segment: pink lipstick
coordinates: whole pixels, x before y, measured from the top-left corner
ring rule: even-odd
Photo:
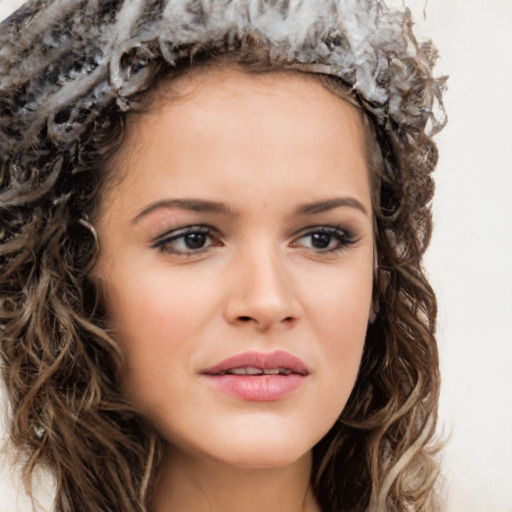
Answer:
[[[215,389],[228,395],[248,401],[274,401],[287,397],[300,387],[304,382],[309,373],[307,366],[298,358],[284,351],[276,351],[271,353],[248,352],[231,357],[201,372]]]

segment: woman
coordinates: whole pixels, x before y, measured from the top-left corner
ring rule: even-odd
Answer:
[[[442,127],[441,82],[431,75],[436,51],[415,41],[408,12],[389,11],[381,1],[300,2],[272,1],[30,2],[3,24],[1,34],[1,309],[3,374],[12,406],[11,438],[25,455],[27,477],[38,463],[48,467],[57,481],[56,511],[180,510],[437,511],[434,483],[438,474],[434,441],[439,383],[435,330],[436,300],[420,265],[430,237],[432,180],[437,154],[430,136]]]

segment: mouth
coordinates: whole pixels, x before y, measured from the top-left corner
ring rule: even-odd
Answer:
[[[248,375],[252,376],[271,375],[289,375],[295,372],[288,368],[268,368],[244,367],[238,368],[231,368],[226,371],[222,371],[214,375],[220,376],[225,375]]]
[[[252,376],[273,375],[287,375],[296,374],[304,376],[310,373],[308,368],[304,362],[297,357],[283,351],[275,351],[270,353],[248,352],[236,355],[224,360],[217,364],[203,371],[202,374],[219,376],[228,375],[248,375]]]
[[[263,402],[280,400],[292,394],[303,385],[309,372],[305,363],[298,358],[281,350],[270,353],[249,352],[231,357],[201,372],[215,390],[233,397],[247,401]]]

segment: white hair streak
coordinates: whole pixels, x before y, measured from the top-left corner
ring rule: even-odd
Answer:
[[[130,109],[130,97],[146,87],[146,66],[155,56],[155,48],[172,65],[176,59],[212,45],[228,48],[245,37],[256,35],[268,45],[270,59],[287,67],[301,69],[322,69],[322,73],[340,77],[383,126],[391,121],[397,125],[423,130],[428,124],[430,133],[435,133],[445,125],[446,119],[442,102],[443,80],[434,78],[432,70],[437,55],[432,45],[419,45],[413,35],[410,11],[387,8],[383,0],[129,0],[120,1],[103,0],[32,0],[0,25],[0,93],[7,108],[5,118],[0,112],[0,125],[20,122],[25,126],[22,144],[30,143],[44,124],[48,127],[50,137],[62,144],[75,142],[84,128],[83,111],[91,112],[91,122],[102,108],[114,99],[122,110]],[[55,115],[67,109],[69,115],[65,122],[55,123]]]

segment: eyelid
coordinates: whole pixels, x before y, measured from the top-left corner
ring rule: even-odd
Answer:
[[[326,254],[346,249],[348,245],[352,245],[358,241],[358,238],[352,229],[338,225],[335,226],[331,225],[315,225],[304,228],[294,235],[292,242],[292,247],[298,245],[298,241],[305,237],[310,236],[316,233],[321,233],[333,236],[338,240],[338,245],[335,247],[330,249],[312,248],[308,248],[320,254],[322,253]]]
[[[302,228],[291,235],[292,238],[296,239],[306,235],[312,232],[316,232],[324,230],[325,232],[334,233],[341,233],[346,234],[348,238],[356,239],[356,233],[354,229],[350,227],[339,224],[315,224]]]
[[[199,224],[195,224],[169,230],[151,241],[151,248],[179,256],[192,256],[202,254],[209,250],[210,247],[220,240],[221,236],[218,231],[209,225]],[[172,242],[190,234],[197,234],[197,233],[206,235],[213,241],[209,246],[195,250],[191,249],[182,251],[176,250],[166,249]]]
[[[209,234],[215,230],[211,227],[203,224],[192,224],[185,226],[169,229],[155,237],[151,242],[151,244],[156,244],[161,241],[179,237],[188,234],[192,232],[199,232]]]
[[[182,257],[189,257],[198,256],[206,253],[213,247],[223,245],[222,236],[218,230],[209,225],[201,224],[194,224],[168,230],[151,241],[151,247],[165,253]],[[357,242],[359,238],[353,228],[345,226],[339,225],[317,224],[308,226],[294,233],[290,243],[291,247],[301,248],[319,254],[326,254],[340,252]],[[209,238],[210,242],[203,247],[193,248],[172,249],[173,242],[178,241],[190,234],[204,234]],[[333,238],[329,242],[328,247],[332,242],[336,242],[335,247],[327,248],[309,246],[300,243],[301,239],[311,236],[318,233],[327,235]]]

